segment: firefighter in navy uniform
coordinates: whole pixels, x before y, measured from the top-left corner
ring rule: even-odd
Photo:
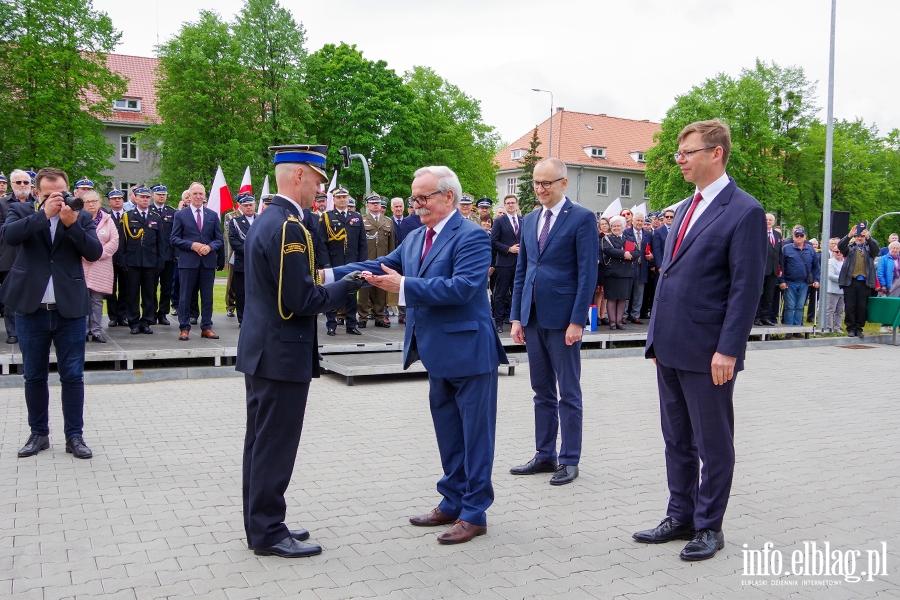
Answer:
[[[244,243],[251,226],[255,219],[255,198],[249,194],[244,194],[238,199],[240,216],[229,220],[226,231],[232,252],[231,260],[232,283],[234,292],[238,323],[242,325],[245,303]]]
[[[349,193],[344,187],[339,187],[334,190],[333,195],[335,208],[321,216],[317,233],[320,244],[326,248],[328,256],[318,261],[323,268],[342,266],[350,263],[368,260],[368,247],[361,215],[348,208],[349,200]],[[344,305],[346,312],[346,333],[353,335],[360,335],[357,318],[357,298],[355,291],[348,296]],[[326,311],[326,331],[329,336],[335,336],[338,322],[336,310]]]
[[[151,324],[155,322],[157,313],[156,285],[157,277],[164,264],[162,249],[162,227],[159,214],[150,207],[151,191],[143,185],[134,190],[135,200],[135,208],[125,213],[122,219],[122,228],[125,245],[123,263],[126,270],[126,312],[129,326],[132,334],[144,333],[152,334]]]
[[[304,529],[290,529],[286,524],[286,505],[284,494],[290,481],[297,454],[311,379],[318,376],[316,327],[317,313],[334,309],[365,282],[354,273],[328,286],[318,285],[313,235],[302,223],[302,210],[312,205],[316,190],[325,180],[325,146],[282,146],[275,148],[275,175],[278,192],[250,228],[244,241],[245,293],[246,308],[238,344],[236,369],[245,374],[247,425],[243,458],[243,516],[248,545],[256,554],[295,558],[320,554],[320,545],[306,542],[310,534]]]
[[[165,185],[160,184],[152,188],[153,198],[153,204],[151,208],[159,215],[160,228],[160,240],[163,265],[155,284],[159,291],[159,302],[155,322],[161,325],[171,325],[167,317],[170,311],[175,265],[174,248],[171,243],[171,237],[176,210],[166,203],[167,199],[167,189]]]

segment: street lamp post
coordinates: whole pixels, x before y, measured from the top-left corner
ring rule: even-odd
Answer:
[[[550,112],[550,122],[549,145],[549,156],[552,157],[552,128],[553,108],[554,104],[553,95],[552,91],[533,88],[532,87],[532,91],[538,92],[542,92],[550,94],[551,99]]]

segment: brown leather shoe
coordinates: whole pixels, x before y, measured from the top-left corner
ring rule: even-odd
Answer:
[[[189,331],[187,330],[181,330],[179,336],[179,341],[188,341],[189,339]]]
[[[467,542],[478,536],[486,534],[487,526],[478,526],[459,519],[457,519],[452,527],[447,531],[437,537],[440,544],[455,544]]]
[[[219,339],[219,336],[214,332],[210,329],[211,330],[204,330],[200,333],[202,338],[211,339]]]
[[[426,527],[444,525],[454,523],[457,519],[442,512],[439,508],[435,508],[429,514],[420,516],[412,517],[409,519],[410,523],[416,526]]]

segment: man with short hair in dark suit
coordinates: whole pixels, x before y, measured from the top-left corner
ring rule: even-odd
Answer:
[[[632,226],[624,231],[624,237],[635,245],[634,276],[631,293],[625,318],[636,324],[642,324],[641,317],[644,295],[644,289],[650,278],[650,262],[653,257],[650,253],[651,245],[651,235],[644,230],[645,216],[641,213],[634,213],[632,217]]]
[[[548,158],[536,163],[533,174],[534,191],[543,208],[527,215],[523,221],[513,290],[511,316],[511,337],[514,342],[526,346],[534,398],[536,454],[528,463],[509,469],[512,474],[529,475],[541,472],[554,472],[550,485],[566,485],[578,477],[582,443],[582,424],[583,418],[580,352],[584,326],[596,286],[598,272],[599,246],[595,214],[563,196],[568,183],[566,165],[557,158]],[[557,432],[561,432],[561,445],[557,454]]]
[[[775,291],[779,284],[779,279],[782,273],[783,264],[782,237],[780,232],[774,229],[776,219],[774,215],[766,213],[766,225],[767,253],[765,266],[763,288],[754,324],[760,326],[774,326],[776,318],[773,304],[775,297]]]
[[[248,233],[255,219],[255,198],[248,193],[238,199],[240,215],[228,221],[227,232],[232,252],[233,262],[231,266],[232,280],[238,321],[240,327],[243,321],[245,302],[245,273],[244,244]]]
[[[510,194],[504,198],[505,214],[498,216],[491,228],[490,236],[495,258],[494,266],[493,309],[494,322],[498,333],[502,333],[504,323],[510,318],[510,300],[520,245],[519,241],[522,223],[522,218],[518,216],[518,207],[516,195]]]
[[[53,168],[43,168],[36,174],[35,185],[40,204],[36,209],[31,203],[19,202],[11,205],[0,235],[5,243],[18,249],[13,267],[0,290],[0,302],[15,313],[16,325],[24,366],[24,391],[31,434],[18,456],[27,458],[49,447],[49,393],[48,380],[50,344],[54,345],[60,383],[67,452],[81,459],[92,458],[92,453],[83,440],[83,417],[84,395],[83,370],[85,354],[85,318],[91,311],[89,294],[85,283],[82,259],[90,262],[100,259],[103,250],[91,215],[87,210],[75,211],[66,202],[63,195],[68,193],[68,177],[64,171]]]
[[[193,290],[198,286],[201,300],[201,337],[209,339],[218,339],[218,335],[212,330],[213,288],[218,257],[217,252],[223,247],[222,232],[220,228],[218,214],[204,206],[205,186],[195,181],[189,188],[191,205],[177,212],[172,233],[172,244],[179,248],[179,272],[180,284],[179,313],[180,341],[189,341],[189,336]]]
[[[9,176],[13,186],[12,191],[0,198],[0,228],[5,221],[8,214],[10,205],[16,203],[30,203],[33,207],[37,198],[31,193],[31,178],[24,170],[14,169]],[[17,252],[17,248],[9,245],[0,240],[0,286],[6,278],[14,263]],[[3,310],[5,327],[7,334],[6,344],[14,344],[18,342],[15,321],[14,310]],[[3,177],[3,183],[7,182]]]
[[[681,559],[692,561],[712,558],[724,545],[722,524],[732,484],[735,460],[733,395],[736,373],[742,369],[746,346],[759,301],[766,256],[765,213],[757,200],[739,188],[725,171],[731,147],[729,126],[716,119],[689,124],[680,132],[675,159],[687,181],[697,186],[692,200],[679,206],[666,246],[644,355],[656,363],[669,495],[667,516],[657,527],[632,534],[639,542],[654,543],[691,539],[681,552]]]

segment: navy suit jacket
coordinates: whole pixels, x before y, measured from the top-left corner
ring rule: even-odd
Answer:
[[[664,224],[653,231],[651,242],[651,250],[654,257],[651,266],[655,267],[658,271],[662,266],[663,258],[668,232],[669,232]]]
[[[405,216],[397,230],[397,244],[399,245],[411,232],[423,227],[420,217],[414,213],[410,213],[412,214]]]
[[[518,255],[514,253],[509,253],[509,248],[514,245],[519,243],[519,239],[508,216],[504,215],[495,220],[490,233],[492,247],[496,254],[495,267],[516,267]],[[521,235],[523,221],[522,217],[516,216],[519,228],[519,235]]]
[[[756,313],[763,284],[767,245],[765,212],[757,200],[736,186],[731,178],[729,183],[713,200],[684,237],[678,254],[672,259],[672,243],[666,246],[649,328],[645,357],[653,358],[666,367],[695,372],[710,373],[712,356],[717,352],[737,359],[735,370],[742,370],[746,346]],[[676,235],[691,204],[685,201],[677,210],[671,233]]]
[[[0,234],[4,243],[18,248],[14,263],[0,289],[0,303],[12,309],[26,314],[34,312],[39,308],[49,280],[52,275],[58,313],[66,318],[78,318],[90,314],[90,300],[84,277],[82,258],[90,262],[96,261],[101,257],[103,248],[96,235],[96,229],[89,211],[83,210],[79,211],[75,222],[67,228],[59,221],[51,244],[49,222],[43,210],[36,211],[31,203],[17,202],[9,206],[7,217]]]
[[[648,282],[649,278],[649,270],[651,265],[646,257],[646,253],[648,245],[652,247],[652,234],[642,230],[640,249],[639,247],[634,253],[634,282],[640,284],[644,284]],[[624,230],[623,236],[637,246],[637,242],[633,227]],[[636,259],[640,256],[640,260]]]
[[[426,230],[424,226],[411,232],[405,241],[390,254],[373,260],[334,268],[333,273],[336,280],[355,270],[366,270],[383,275],[382,264],[404,275],[404,289],[407,312],[404,345],[404,369],[420,358],[429,375],[445,378],[463,377],[491,372],[501,363],[507,364],[507,357],[496,332],[486,291],[491,255],[490,239],[479,226],[463,218],[457,210],[449,220],[436,238],[424,262],[421,261]]]
[[[215,212],[207,208],[203,207],[203,227],[202,232],[198,230],[196,223],[196,213],[192,205],[178,211],[175,216],[171,240],[173,245],[181,251],[179,255],[179,268],[196,268],[200,267],[215,269],[217,265],[217,251],[223,247],[222,231],[219,225],[219,217]],[[201,256],[192,250],[192,242],[199,242],[210,246],[212,251],[205,256]]]
[[[537,223],[544,211],[534,210],[523,218],[520,240],[520,250],[515,273],[510,321],[520,321],[522,326],[528,325],[531,305],[534,301],[540,326],[546,329],[566,329],[570,323],[584,325],[596,286],[598,271],[599,239],[596,230],[596,217],[591,211],[564,198],[562,207],[550,231],[542,252],[538,250]]]

